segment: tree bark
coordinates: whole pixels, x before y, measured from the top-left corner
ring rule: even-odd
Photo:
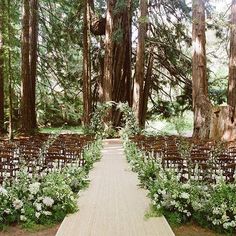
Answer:
[[[236,114],[235,109],[232,108],[234,107],[227,105],[229,106],[224,106],[214,107],[212,114],[211,127],[210,138],[217,140],[230,141],[234,141],[236,138]],[[231,117],[234,121],[232,123]]]
[[[21,67],[22,85],[22,110],[21,108],[22,116],[22,131],[26,133],[28,133],[32,132],[32,115],[31,111],[32,111],[31,107],[32,103],[31,101],[32,97],[31,88],[32,90],[32,82],[30,78],[30,63],[29,59],[30,51],[30,34],[29,30],[30,14],[30,7],[29,0],[24,0],[23,5],[23,10],[22,31],[22,63]]]
[[[4,59],[3,42],[3,10],[1,5],[0,7],[0,135],[4,130],[4,70],[3,72],[4,66]]]
[[[8,99],[9,103],[8,101],[9,110],[8,108],[9,114],[9,127],[8,134],[9,140],[12,140],[13,138],[13,103],[12,84],[12,63],[12,53],[10,49],[11,45],[11,36],[12,38],[10,23],[11,25],[10,7],[11,5],[10,0],[8,0],[7,3],[7,22],[8,46],[8,74]]]
[[[232,0],[231,10],[230,39],[230,44],[229,67],[228,89],[227,94],[227,102],[228,106],[226,107],[222,107],[216,111],[218,112],[214,117],[213,115],[214,126],[219,125],[216,127],[213,126],[213,131],[218,130],[218,131],[216,136],[220,139],[227,141],[232,141],[236,139],[236,83],[236,0]]]
[[[230,50],[229,69],[228,90],[227,102],[229,106],[235,107],[236,105],[236,0],[233,0],[232,2],[231,11],[231,15],[230,34]]]
[[[117,103],[122,102],[127,102],[130,107],[132,103],[131,96],[132,84],[133,86],[131,75],[131,0],[125,0],[125,7],[120,10],[116,11],[114,15],[114,34],[117,35],[118,33],[117,39],[116,36],[114,40],[113,57],[113,89],[112,96],[113,100]],[[121,125],[121,119],[122,115],[120,111],[114,108],[113,111],[113,126],[117,127]]]
[[[151,48],[151,51],[149,57],[148,63],[147,70],[145,78],[145,82],[143,96],[143,103],[141,121],[141,127],[144,128],[145,128],[145,124],[146,120],[148,105],[148,98],[150,94],[151,82],[152,72],[154,59],[153,52],[153,48]]]
[[[113,0],[107,0],[106,20],[105,37],[105,49],[104,68],[103,89],[103,101],[105,102],[112,101],[112,94],[113,70],[113,41],[112,37],[113,33],[113,9],[115,5],[115,1]],[[107,115],[106,120],[108,122],[112,120],[112,111],[110,110]]]
[[[135,114],[136,120],[137,120],[140,127],[141,127],[142,114],[143,102],[144,79],[145,67],[145,41],[147,29],[147,25],[146,18],[148,13],[147,10],[147,0],[140,0],[140,15],[139,19],[138,38],[137,52],[136,59],[136,75],[134,83],[133,104],[133,109]]]
[[[32,124],[32,129],[36,129],[37,128],[36,111],[36,85],[37,65],[37,60],[38,56],[37,52],[38,34],[38,0],[30,0],[30,36],[29,34],[30,40],[30,56],[29,54],[30,62],[29,60],[30,66],[30,78],[32,87],[31,88],[31,104]]]
[[[206,70],[206,53],[205,46],[206,42],[205,31],[205,0],[193,0],[192,3],[193,14],[192,34],[193,54],[192,63],[192,87],[193,89],[192,94],[193,100],[194,120],[194,124],[193,137],[202,139],[205,138],[209,138],[210,133],[211,111],[212,107],[208,97],[208,84]]]
[[[84,12],[84,18],[83,39],[83,122],[85,126],[88,126],[90,122],[91,108],[91,73],[90,44],[90,33],[89,35],[90,27],[90,9],[88,0],[85,1]]]

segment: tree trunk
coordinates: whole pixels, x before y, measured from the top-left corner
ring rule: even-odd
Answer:
[[[36,112],[36,108],[35,104],[36,100],[36,85],[37,65],[37,59],[38,55],[37,53],[38,33],[38,0],[30,0],[30,33],[29,37],[30,43],[30,53],[29,57],[30,73],[30,78],[32,87],[31,88],[31,105],[32,125],[31,129],[36,129],[37,127]]]
[[[234,107],[227,105],[229,106],[226,106],[214,107],[212,114],[211,127],[210,138],[217,140],[230,141],[234,141],[236,137],[236,114],[235,109],[232,108]]]
[[[114,35],[118,35],[114,37],[113,60],[113,89],[112,96],[113,100],[117,103],[122,102],[127,102],[131,106],[132,103],[131,98],[132,81],[131,74],[131,0],[125,0],[125,6],[114,14]],[[113,111],[113,117],[112,122],[114,127],[119,127],[121,124],[121,112],[114,108]]]
[[[13,100],[12,95],[13,97],[12,90],[12,53],[10,49],[11,45],[10,43],[11,41],[11,36],[12,38],[10,23],[11,25],[10,7],[10,0],[8,0],[7,3],[7,21],[8,45],[8,83],[8,89],[9,113],[9,128],[8,132],[9,140],[12,140],[13,138]]]
[[[23,132],[28,133],[32,132],[32,116],[31,111],[32,111],[31,107],[32,103],[31,101],[32,97],[32,91],[31,93],[32,86],[32,82],[30,78],[30,63],[29,59],[30,51],[30,36],[29,31],[30,11],[30,7],[29,0],[24,0],[23,6],[23,10],[22,31],[22,64],[21,68],[22,84],[22,110],[21,108],[22,116],[22,130]]]
[[[227,104],[233,107],[235,107],[236,105],[236,0],[234,0],[232,1],[231,12],[231,16],[230,35],[230,51],[229,70],[228,89]]]
[[[1,5],[0,7],[0,135],[4,130],[4,73],[3,69],[4,65],[4,59],[3,42],[3,10]]]
[[[143,102],[144,79],[145,67],[145,41],[147,29],[147,22],[146,18],[148,13],[147,10],[147,0],[140,0],[140,15],[139,19],[138,38],[137,52],[136,59],[136,75],[134,83],[133,104],[133,108],[135,115],[136,118],[138,122],[139,126],[141,126]]]
[[[83,39],[83,122],[85,126],[88,126],[90,122],[91,108],[91,78],[90,49],[90,33],[89,35],[90,29],[90,9],[88,0],[85,1],[84,12],[84,18]]]
[[[141,123],[140,123],[142,128],[145,128],[145,125],[148,106],[148,98],[150,94],[150,90],[151,82],[152,72],[154,59],[153,52],[153,48],[151,48],[151,51],[149,57],[147,71],[145,79],[145,82],[143,96],[143,105],[142,110]]]
[[[193,88],[192,95],[193,99],[194,119],[194,124],[193,137],[202,139],[205,138],[209,138],[210,133],[211,111],[212,107],[208,97],[208,84],[206,70],[206,56],[205,45],[206,41],[205,34],[205,0],[193,0],[192,5],[193,12],[192,38],[193,49],[192,68],[192,90]]]
[[[228,141],[232,141],[236,139],[236,113],[235,115],[236,109],[236,54],[236,0],[232,0],[231,11],[230,37],[230,41],[229,70],[228,87],[227,96],[227,102],[228,106],[226,107],[220,107],[217,111],[213,117],[214,124],[212,129],[213,131],[218,130],[216,137],[223,140]],[[216,126],[217,124],[217,127],[213,127]]]
[[[104,89],[103,94],[103,101],[105,102],[112,101],[112,93],[113,69],[113,38],[112,40],[113,32],[113,10],[115,3],[114,1],[108,0],[107,1],[106,19],[105,38],[105,49],[104,68],[103,89]],[[107,115],[106,120],[108,122],[112,120],[112,111],[110,110]]]

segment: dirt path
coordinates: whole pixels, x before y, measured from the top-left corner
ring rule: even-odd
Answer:
[[[116,140],[117,141],[110,141],[105,143],[102,160],[96,164],[94,169],[90,173],[91,182],[89,188],[82,193],[79,199],[79,212],[66,218],[63,222],[56,235],[57,236],[173,236],[174,234],[164,217],[153,218],[145,219],[145,213],[148,211],[150,202],[146,196],[148,192],[138,187],[139,182],[136,174],[131,171],[128,163],[126,162],[120,142]]]

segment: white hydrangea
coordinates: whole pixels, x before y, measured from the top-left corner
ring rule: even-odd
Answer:
[[[41,211],[42,209],[42,204],[38,203],[36,203],[34,204],[37,211]]]
[[[222,215],[222,220],[223,222],[227,222],[229,219],[229,217],[225,214]]]
[[[29,189],[30,193],[34,195],[38,193],[40,188],[40,183],[38,182],[34,182],[36,183],[33,183],[29,185]]]
[[[227,222],[223,224],[223,228],[227,229],[231,226],[229,222]]]
[[[219,219],[215,219],[212,221],[213,225],[219,225],[220,224],[220,220]]]
[[[36,218],[39,218],[41,214],[40,212],[36,212],[35,215]]]
[[[49,211],[44,211],[41,213],[47,216],[49,216],[53,214]]]
[[[220,214],[220,212],[219,208],[216,207],[215,209],[214,207],[212,213],[216,215]]]
[[[166,194],[166,190],[164,188],[163,190],[159,189],[158,188],[158,193],[162,195],[165,195]]]
[[[189,199],[190,196],[189,193],[185,192],[183,192],[180,194],[180,198],[187,199]]]
[[[175,200],[171,200],[173,201],[170,201],[170,204],[173,206],[175,206],[177,202]]]
[[[9,214],[10,214],[11,210],[8,208],[4,210],[4,213]]]
[[[231,221],[230,224],[230,225],[233,229],[236,225],[236,222],[235,221]]]
[[[20,220],[22,221],[26,221],[27,219],[24,215],[20,215]]]
[[[17,210],[23,207],[23,202],[21,200],[17,199],[13,202],[14,209],[15,208]]]
[[[182,188],[187,189],[189,189],[191,187],[189,183],[186,183],[182,185]]]
[[[54,200],[50,197],[44,197],[43,200],[44,205],[45,205],[49,207],[50,207],[54,204]]]
[[[3,195],[7,195],[8,191],[6,189],[1,186],[0,187],[0,194]]]

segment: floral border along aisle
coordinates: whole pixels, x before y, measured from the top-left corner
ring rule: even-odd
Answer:
[[[60,170],[55,170],[45,175],[39,176],[33,176],[28,174],[27,169],[22,166],[16,178],[12,181],[7,181],[3,182],[2,187],[0,184],[0,228],[3,228],[13,223],[21,223],[25,227],[30,228],[37,224],[48,224],[46,225],[57,223],[63,220],[68,213],[72,213],[78,210],[77,204],[78,192],[82,189],[88,186],[89,182],[87,175],[89,170],[92,168],[94,162],[100,159],[101,149],[102,144],[101,140],[97,140],[85,147],[83,152],[85,163],[84,167],[68,166]]]
[[[219,232],[227,233],[229,235],[235,235],[236,231],[236,199],[235,195],[236,191],[236,183],[227,183],[220,174],[216,179],[216,183],[211,183],[201,182],[194,180],[190,180],[184,183],[180,181],[180,176],[167,169],[163,169],[162,165],[157,161],[149,160],[145,156],[145,154],[140,151],[135,144],[131,142],[128,138],[124,136],[124,145],[126,156],[134,171],[137,172],[142,185],[149,190],[149,196],[152,200],[153,209],[156,214],[161,215],[163,214],[172,225],[187,223],[192,221],[204,227],[207,227]]]

